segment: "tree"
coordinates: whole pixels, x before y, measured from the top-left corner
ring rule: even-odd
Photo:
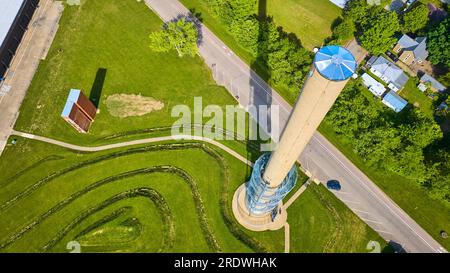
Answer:
[[[235,36],[238,42],[256,56],[256,53],[258,48],[259,30],[259,20],[254,16],[252,16],[240,21],[235,21],[231,24],[230,29]]]
[[[361,23],[366,16],[368,11],[368,10],[372,7],[367,4],[366,0],[355,0],[349,2],[347,7],[344,13],[344,18],[349,18],[357,25],[361,24]]]
[[[450,88],[450,72],[445,73],[447,74],[441,76],[439,79],[440,82],[447,87]]]
[[[420,4],[405,14],[402,19],[402,27],[404,32],[407,33],[416,33],[417,31],[422,29],[427,25],[429,18],[428,16],[429,12],[428,8],[424,5]]]
[[[383,12],[380,14],[378,14],[377,18],[370,23],[366,23],[362,26],[363,30],[363,33],[360,38],[361,44],[365,48],[373,54],[381,54],[389,50],[396,40],[393,36],[400,28],[397,15],[395,12]]]
[[[414,109],[408,119],[399,127],[405,142],[406,140],[410,143],[423,149],[431,144],[436,141],[442,139],[443,135],[439,125],[431,118],[427,116],[421,111],[418,109]]]
[[[210,0],[210,2],[216,2],[212,5],[217,7],[215,10],[217,14],[224,24],[228,26],[232,25],[236,21],[241,21],[245,20],[249,17],[256,13],[257,9],[257,0]]]
[[[267,33],[261,34],[260,50],[259,54],[262,54],[271,76],[270,81],[277,85],[285,87],[294,93],[298,93],[301,88],[305,74],[309,71],[311,63],[311,54],[305,48],[301,47],[300,42],[295,40],[275,25],[271,18],[268,18],[262,28]]]
[[[441,64],[450,67],[450,18],[447,18],[428,32],[428,49],[430,56],[430,61],[434,64]]]
[[[183,18],[174,22],[170,22],[165,25],[161,31],[154,32],[150,34],[150,48],[157,52],[167,52],[171,50],[175,49],[180,57],[186,55],[193,56],[198,53],[197,41],[198,37],[198,31],[194,23],[186,20],[186,18]]]
[[[342,22],[334,28],[333,32],[333,36],[337,39],[341,41],[347,40],[353,38],[356,30],[355,23],[349,17],[345,17]]]
[[[423,182],[429,179],[429,173],[425,164],[424,163],[424,158],[423,151],[419,146],[409,145],[397,151],[394,158],[387,163],[387,169],[390,170],[410,179],[415,180],[419,182]]]

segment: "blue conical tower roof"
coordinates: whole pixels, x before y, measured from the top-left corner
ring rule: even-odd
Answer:
[[[356,71],[357,65],[356,61],[352,53],[348,50],[340,46],[333,45],[329,46],[326,46],[320,49],[317,53],[315,57],[314,62],[315,67],[322,76],[332,81],[342,81],[347,79],[353,75]]]

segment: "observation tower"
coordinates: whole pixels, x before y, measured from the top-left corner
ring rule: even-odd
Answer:
[[[255,163],[250,180],[239,187],[233,196],[233,212],[238,222],[248,229],[256,231],[275,230],[284,226],[287,218],[287,213],[282,205],[282,200],[295,186],[297,178],[297,170],[295,163],[309,142],[318,127],[351,77],[355,73],[357,66],[356,60],[350,51],[340,46],[331,45],[323,47],[316,53],[312,68],[284,129],[277,147],[274,152],[262,155]]]

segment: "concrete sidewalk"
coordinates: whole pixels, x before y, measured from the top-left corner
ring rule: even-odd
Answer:
[[[5,80],[0,88],[2,95],[0,95],[0,156],[3,151],[7,143],[8,138],[11,134],[16,120],[19,114],[20,107],[40,62],[46,55],[50,47],[58,28],[58,23],[63,11],[64,7],[61,1],[43,0],[33,16],[28,29],[14,58]]]

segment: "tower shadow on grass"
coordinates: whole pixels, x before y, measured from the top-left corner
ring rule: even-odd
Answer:
[[[97,71],[95,79],[90,92],[90,96],[89,98],[97,108],[98,108],[101,97],[101,95],[103,88],[107,72],[107,69],[103,68],[99,68]]]

